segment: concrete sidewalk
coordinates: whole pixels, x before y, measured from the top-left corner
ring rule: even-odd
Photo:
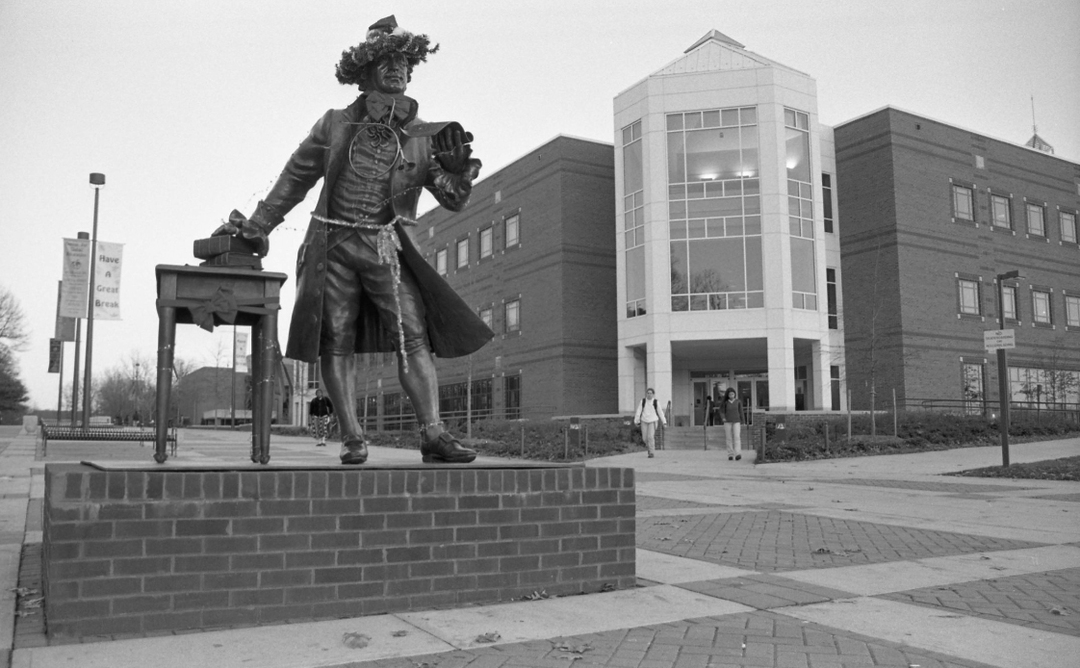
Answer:
[[[705,666],[839,667],[856,666],[1077,666],[1080,644],[1080,483],[949,477],[940,474],[1001,463],[999,448],[974,448],[927,453],[754,466],[752,457],[730,463],[722,451],[661,451],[651,460],[643,452],[592,461],[589,466],[629,466],[637,470],[637,589],[549,599],[542,591],[506,604],[319,622],[48,646],[33,591],[15,589],[33,577],[31,557],[20,566],[20,554],[40,554],[40,517],[44,463],[106,457],[150,459],[150,448],[115,444],[51,444],[48,460],[35,459],[34,437],[0,426],[0,641],[8,664],[17,668],[161,666],[249,666],[291,668],[374,666],[421,668],[464,666],[639,666],[646,668]],[[245,437],[228,432],[190,431],[182,435],[179,460],[244,462]],[[274,438],[273,462],[317,463],[336,457],[336,448],[315,448],[308,438]],[[1011,446],[1013,463],[1080,454],[1080,439]],[[418,453],[373,447],[372,462],[415,462]]]

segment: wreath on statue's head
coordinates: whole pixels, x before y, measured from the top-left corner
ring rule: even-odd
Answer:
[[[432,45],[427,35],[410,33],[398,27],[395,17],[389,16],[370,26],[365,41],[343,51],[341,59],[336,67],[336,80],[345,85],[358,85],[364,88],[367,78],[367,67],[386,55],[396,53],[404,56],[408,64],[408,73],[410,77],[414,67],[421,62],[426,62],[427,56],[438,52],[439,44]]]

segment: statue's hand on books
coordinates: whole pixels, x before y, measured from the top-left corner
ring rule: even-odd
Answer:
[[[271,226],[247,218],[237,210],[232,210],[228,220],[220,226],[213,232],[212,236],[218,236],[227,235],[237,237],[246,241],[252,246],[252,250],[260,257],[265,257],[269,249],[269,241],[268,236]]]

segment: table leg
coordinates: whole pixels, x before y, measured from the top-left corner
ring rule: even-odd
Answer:
[[[154,458],[157,463],[164,463],[167,458],[166,448],[168,431],[168,423],[175,341],[176,311],[175,307],[159,307],[159,314],[157,376],[155,429],[155,451]]]
[[[263,334],[262,329],[262,316],[257,323],[251,326],[252,347],[251,372],[251,405],[252,411],[251,432],[251,445],[250,458],[253,463],[258,463],[262,452],[264,436],[261,426],[263,409],[261,400],[262,388],[261,378],[263,374],[262,343]]]
[[[261,358],[261,369],[258,377],[261,390],[260,403],[261,413],[259,420],[263,437],[260,444],[261,448],[259,461],[264,464],[268,463],[270,456],[270,428],[274,405],[274,380],[276,365],[277,323],[277,313],[273,311],[260,319],[259,326],[262,330],[261,335],[261,346],[258,351]]]

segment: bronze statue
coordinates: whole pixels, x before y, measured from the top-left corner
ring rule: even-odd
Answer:
[[[415,35],[399,28],[393,15],[370,26],[364,42],[343,52],[336,73],[341,84],[358,84],[362,94],[347,109],[327,111],[292,155],[274,186],[249,219],[235,211],[217,232],[254,240],[261,257],[268,251],[268,234],[321,178],[324,184],[297,260],[297,292],[286,352],[287,357],[309,362],[319,359],[329,399],[338,407],[343,446],[342,464],[363,464],[368,456],[367,445],[355,411],[355,352],[398,352],[399,378],[414,407],[423,437],[421,452],[424,462],[471,462],[477,454],[447,432],[439,417],[438,384],[433,356],[453,357],[471,354],[492,339],[494,333],[423,258],[405,228],[414,224],[420,190],[426,187],[443,207],[456,212],[465,207],[482,163],[470,156],[472,136],[456,123],[424,123],[417,118],[417,101],[403,95],[415,66],[437,51],[426,35]]]

